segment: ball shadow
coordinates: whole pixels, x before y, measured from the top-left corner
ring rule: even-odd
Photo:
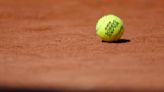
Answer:
[[[109,43],[119,43],[117,44],[122,43],[127,43],[131,41],[132,40],[126,39],[119,39],[118,41],[114,41],[110,42],[106,41],[102,41],[102,42]]]

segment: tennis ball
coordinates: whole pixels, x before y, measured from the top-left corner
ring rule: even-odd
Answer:
[[[120,18],[114,15],[106,15],[99,19],[96,25],[96,34],[103,40],[101,41],[106,41],[111,42],[118,41],[122,35],[124,31],[123,22]]]

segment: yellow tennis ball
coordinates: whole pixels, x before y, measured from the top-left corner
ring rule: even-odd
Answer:
[[[110,41],[108,42],[118,41],[122,35],[124,31],[123,22],[120,18],[114,15],[106,15],[99,19],[96,25],[96,34],[104,41]]]

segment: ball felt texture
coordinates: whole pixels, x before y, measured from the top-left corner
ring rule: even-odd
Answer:
[[[114,15],[106,15],[99,19],[96,25],[96,34],[104,41],[110,41],[108,42],[118,41],[121,37],[124,31],[123,22],[120,18]]]

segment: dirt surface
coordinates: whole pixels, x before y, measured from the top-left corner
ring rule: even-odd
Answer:
[[[40,90],[44,89],[49,90],[94,90],[123,91],[164,91],[164,17],[164,0],[88,0],[0,0],[0,89],[33,89]],[[108,14],[115,14],[123,19],[126,30],[122,38],[127,40],[119,43],[109,43],[103,42],[95,35],[95,26],[98,19],[102,16]]]

